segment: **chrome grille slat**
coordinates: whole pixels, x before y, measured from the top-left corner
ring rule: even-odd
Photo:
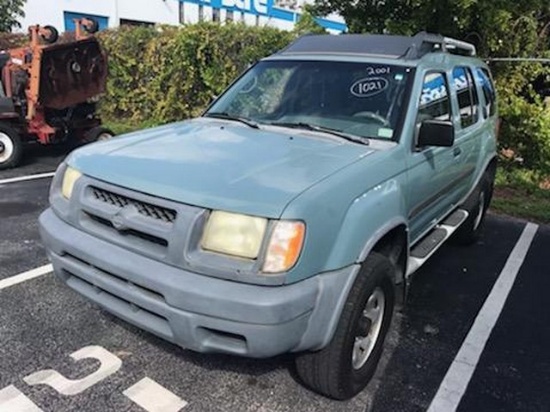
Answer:
[[[134,199],[93,186],[91,186],[91,192],[94,200],[113,206],[120,208],[130,205],[134,206],[139,213],[144,216],[153,219],[161,221],[165,223],[172,223],[176,220],[177,214],[175,210],[151,204]]]

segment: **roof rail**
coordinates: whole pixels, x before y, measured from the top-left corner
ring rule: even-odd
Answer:
[[[443,52],[468,56],[476,56],[476,49],[472,44],[435,34],[421,32],[412,37],[405,36],[349,34],[337,35],[304,35],[276,54],[284,55],[299,54],[347,54],[377,56],[398,59],[408,59],[412,60],[419,59],[428,53]]]
[[[475,46],[469,43],[440,35],[425,32],[421,32],[412,37],[412,44],[402,58],[409,59],[417,59],[428,53],[440,51],[455,54],[467,56],[476,56],[476,50]]]

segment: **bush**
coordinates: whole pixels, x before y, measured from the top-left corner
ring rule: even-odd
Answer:
[[[104,32],[99,35],[109,57],[109,74],[107,92],[101,102],[101,114],[108,120],[126,119],[133,123],[161,124],[199,115],[213,98],[224,90],[226,86],[252,63],[282,48],[294,38],[292,33],[266,27],[251,27],[240,24],[221,25],[203,23],[178,27],[164,26],[155,28],[135,27],[125,27]]]
[[[503,120],[500,137],[501,154],[507,165],[521,165],[531,170],[536,170],[544,174],[550,174],[550,110],[541,102],[531,103],[518,96],[511,96],[506,99],[501,100],[501,116]]]
[[[532,63],[525,63],[521,64],[506,64],[495,69],[497,87],[499,91],[499,107],[502,120],[501,132],[499,138],[499,146],[503,165],[509,168],[513,168],[518,166],[539,172],[543,175],[550,174],[550,108],[535,91],[532,86],[536,79],[548,75],[548,67]]]

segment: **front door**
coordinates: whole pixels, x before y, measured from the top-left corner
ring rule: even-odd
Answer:
[[[408,209],[410,225],[410,234],[411,242],[415,242],[422,234],[432,226],[436,220],[452,206],[452,201],[449,197],[449,192],[453,191],[452,185],[457,176],[455,147],[413,147],[409,162],[409,177]],[[444,72],[429,72],[425,74],[416,122],[416,131],[417,135],[423,121],[433,119],[448,121],[452,120],[449,82]]]

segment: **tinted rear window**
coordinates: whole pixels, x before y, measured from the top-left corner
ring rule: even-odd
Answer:
[[[486,110],[485,113],[489,116],[493,116],[496,112],[496,93],[493,81],[489,71],[484,68],[476,68],[476,80],[482,88],[483,92]]]
[[[476,123],[478,119],[478,104],[479,100],[470,69],[466,67],[455,67],[453,71],[453,86],[457,94],[460,112],[461,124],[463,128],[468,127]]]

